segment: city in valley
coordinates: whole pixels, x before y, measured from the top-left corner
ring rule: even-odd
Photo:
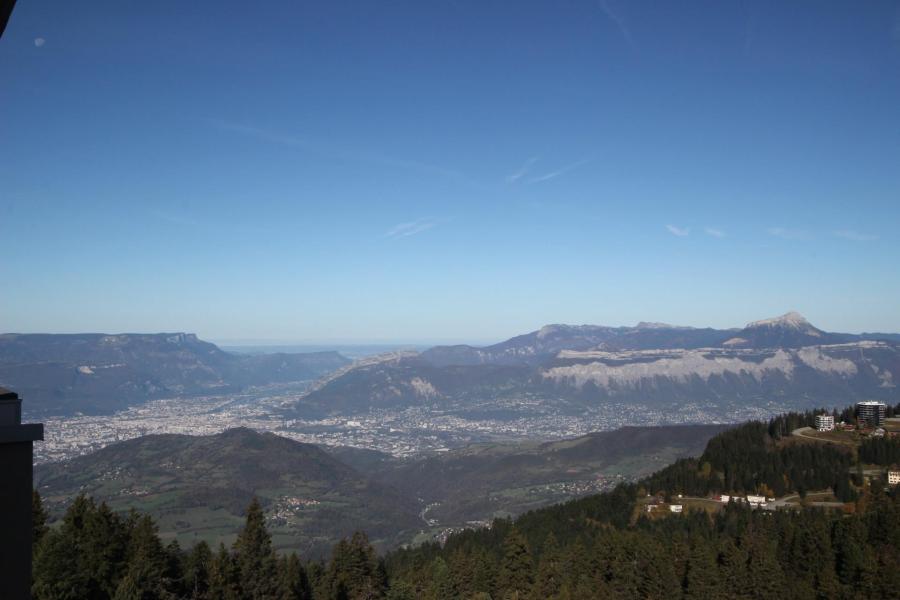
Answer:
[[[465,407],[450,408],[425,405],[400,409],[371,409],[366,412],[311,419],[296,418],[288,411],[305,393],[305,386],[268,386],[238,394],[155,400],[107,415],[81,415],[44,418],[45,441],[35,446],[35,464],[63,460],[92,452],[115,442],[153,434],[212,435],[231,428],[244,427],[270,432],[302,442],[331,446],[347,446],[375,450],[399,457],[447,451],[470,443],[561,439],[632,425],[648,426],[673,424],[738,422],[755,418],[765,418],[786,410],[786,406],[773,401],[755,406],[730,407],[726,410],[686,403],[671,411],[634,403],[614,403],[576,414],[549,403],[527,398],[484,401],[485,408],[510,410],[511,418],[476,418],[477,407],[468,402]]]

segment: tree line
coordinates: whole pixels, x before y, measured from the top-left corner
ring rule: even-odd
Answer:
[[[78,496],[67,510],[58,527],[49,527],[39,494],[35,491],[33,497],[34,546],[32,592],[34,600],[140,600],[163,599],[228,600],[258,599],[295,600],[369,598],[385,598],[388,591],[387,575],[383,563],[364,534],[358,533],[336,545],[329,561],[302,562],[296,554],[277,555],[273,550],[262,507],[255,499],[246,510],[246,523],[229,549],[222,543],[215,551],[203,540],[185,552],[175,540],[164,545],[151,517],[133,511],[124,516],[117,515],[104,503],[97,504],[85,496]]]

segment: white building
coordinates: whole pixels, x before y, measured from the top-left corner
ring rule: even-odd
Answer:
[[[895,485],[900,484],[900,471],[888,471],[888,485]]]
[[[766,497],[757,495],[747,495],[746,500],[750,505],[751,507],[755,508],[759,506],[766,507]]]
[[[669,507],[670,511],[674,513],[682,513],[683,511],[683,505],[679,504],[671,504]]]
[[[824,414],[815,416],[815,421],[816,429],[821,432],[826,431],[831,431],[835,429],[834,417],[831,415],[827,415]]]

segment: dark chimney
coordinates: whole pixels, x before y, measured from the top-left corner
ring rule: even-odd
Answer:
[[[32,552],[32,489],[33,441],[43,440],[43,424],[21,424],[21,400],[16,393],[0,387],[0,533],[0,584],[3,590],[3,597],[29,599],[30,595]]]

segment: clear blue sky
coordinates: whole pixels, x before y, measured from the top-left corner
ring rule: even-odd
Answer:
[[[0,331],[185,331],[215,340],[348,341],[495,340],[554,322],[624,325],[643,320],[726,327],[796,309],[827,330],[900,330],[900,2],[796,2],[492,1],[240,2],[20,0],[0,45],[0,278]]]

